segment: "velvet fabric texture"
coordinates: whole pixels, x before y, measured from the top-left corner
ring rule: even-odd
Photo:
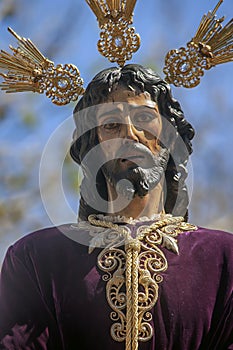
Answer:
[[[106,282],[102,280],[103,272],[96,267],[97,256],[101,249],[96,249],[89,255],[87,247],[68,238],[59,228],[44,229],[26,236],[9,248],[2,268],[0,294],[0,349],[15,350],[124,350],[124,343],[118,343],[111,338],[110,329],[113,322],[110,318],[111,310],[107,302],[105,294]],[[139,350],[233,350],[233,324],[232,307],[233,271],[232,265],[233,249],[233,234],[200,228],[196,231],[184,233],[178,236],[178,241],[180,254],[176,255],[162,247],[168,261],[168,269],[163,275],[164,280],[159,286],[159,298],[153,310],[153,319],[154,337],[146,343],[139,342]],[[70,225],[62,225],[62,231],[72,236],[73,230]],[[80,235],[88,234],[80,231]]]

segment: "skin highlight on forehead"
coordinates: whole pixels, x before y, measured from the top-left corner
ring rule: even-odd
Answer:
[[[122,102],[126,103],[133,108],[134,107],[142,106],[146,106],[155,109],[157,113],[159,113],[157,103],[153,101],[152,102],[151,95],[147,92],[138,92],[130,90],[127,88],[119,87],[121,88],[116,89],[112,92],[109,95],[106,102],[104,103],[99,105],[97,109],[97,119],[101,116],[114,108],[118,108],[120,110],[118,111],[123,111],[123,104],[116,102]]]

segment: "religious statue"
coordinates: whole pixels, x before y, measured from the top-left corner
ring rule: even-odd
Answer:
[[[186,164],[192,151],[193,127],[186,119],[179,103],[172,95],[169,83],[191,87],[199,83],[203,70],[232,57],[232,22],[222,29],[214,16],[221,1],[211,14],[202,20],[202,24],[186,49],[174,50],[168,54],[164,71],[167,75],[165,80],[153,71],[138,64],[124,64],[140,44],[140,38],[130,26],[132,22],[132,13],[136,1],[107,1],[89,0],[88,3],[98,18],[101,31],[98,47],[100,52],[119,65],[99,72],[84,90],[78,69],[74,65],[56,66],[43,56],[29,39],[21,38],[11,29],[12,34],[18,39],[19,47],[13,50],[13,56],[3,51],[0,57],[0,66],[9,71],[2,74],[5,80],[2,86],[9,91],[28,91],[45,92],[55,103],[62,105],[81,96],[74,110],[75,129],[70,150],[71,157],[82,167],[84,177],[82,183],[78,222],[40,230],[25,236],[8,249],[2,269],[0,289],[0,349],[15,350],[23,349],[54,350],[124,349],[129,350],[163,349],[228,350],[233,349],[233,325],[232,306],[233,272],[232,266],[233,244],[232,235],[225,232],[201,228],[188,222],[188,194],[185,181],[187,176]]]

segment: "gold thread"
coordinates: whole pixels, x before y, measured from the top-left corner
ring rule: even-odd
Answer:
[[[138,270],[139,264],[138,257],[138,253],[140,250],[140,245],[138,242],[135,246],[135,243],[132,248],[132,300],[132,350],[137,350],[138,348],[138,338],[139,328],[138,309]]]
[[[127,253],[126,258],[126,296],[127,300],[126,317],[126,332],[125,349],[127,350],[131,350],[132,338],[132,301],[132,283],[131,279],[132,269],[132,252],[130,248],[126,249]]]
[[[149,225],[140,226],[136,231],[134,239],[128,227],[124,226],[119,226],[111,222],[97,219],[95,215],[90,215],[88,221],[93,225],[101,227],[106,227],[107,231],[111,228],[125,238],[125,250],[117,248],[113,245],[119,243],[119,236],[113,235],[113,239],[112,243],[102,250],[98,257],[98,267],[107,274],[103,275],[103,280],[107,281],[106,288],[106,294],[108,303],[113,311],[110,316],[114,322],[111,328],[111,335],[114,340],[120,342],[125,341],[125,350],[138,350],[138,341],[146,342],[151,339],[153,335],[153,328],[150,323],[152,319],[151,311],[158,299],[158,286],[163,280],[161,273],[165,271],[168,267],[166,256],[159,247],[161,245],[177,254],[179,253],[176,237],[183,232],[197,230],[196,226],[186,223],[182,217],[173,217],[169,216],[162,220],[157,221]]]

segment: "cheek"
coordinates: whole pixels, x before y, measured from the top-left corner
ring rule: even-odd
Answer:
[[[114,140],[114,138],[112,139],[108,137],[106,137],[105,133],[102,133],[101,130],[97,130],[97,133],[99,142],[102,152],[105,157],[106,160],[110,160],[115,159],[115,156],[117,151],[121,146],[121,140],[116,138]]]
[[[158,139],[153,136],[153,140],[152,138],[150,139],[146,139],[146,141],[144,143],[150,150],[153,154],[155,154],[160,151],[161,147],[159,144],[159,143]]]
[[[147,130],[144,131],[144,143],[152,152],[155,151],[155,152],[160,150],[159,139],[160,141],[160,136],[162,128],[161,122],[162,121],[158,120],[150,125],[148,129],[151,130],[153,130],[153,133],[152,133]]]

